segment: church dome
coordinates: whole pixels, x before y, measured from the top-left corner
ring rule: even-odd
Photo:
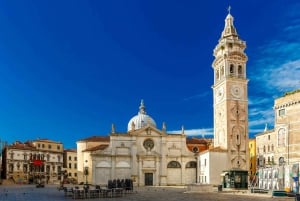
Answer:
[[[144,127],[148,125],[150,125],[156,127],[156,123],[155,122],[150,116],[146,114],[146,108],[145,108],[143,100],[142,100],[140,105],[138,114],[130,119],[129,123],[128,124],[128,131],[131,131],[139,129]]]

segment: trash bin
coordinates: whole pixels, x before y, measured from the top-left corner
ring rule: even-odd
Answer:
[[[222,185],[218,185],[218,192],[222,191]],[[299,201],[300,201],[300,200],[299,199]]]

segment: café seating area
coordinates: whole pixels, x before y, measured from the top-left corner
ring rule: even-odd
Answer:
[[[106,186],[95,185],[87,184],[73,186],[63,187],[64,195],[66,197],[70,197],[74,199],[88,199],[92,198],[111,197],[121,197],[125,195],[127,193],[132,193],[133,191],[133,183],[131,179],[115,179],[113,180],[109,180]]]

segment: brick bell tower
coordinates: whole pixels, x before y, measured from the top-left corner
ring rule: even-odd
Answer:
[[[240,38],[233,23],[234,19],[230,12],[230,7],[228,10],[228,14],[225,20],[225,26],[217,45],[214,50],[213,54],[215,58],[212,65],[214,72],[213,97],[214,104],[214,147],[219,147],[228,151],[228,155],[229,169],[235,169],[248,170],[248,102],[247,87],[248,81],[246,75],[246,63],[248,59],[244,51],[247,43]]]

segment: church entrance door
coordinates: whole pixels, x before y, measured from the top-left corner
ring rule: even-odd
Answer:
[[[145,186],[153,186],[153,173],[145,173]]]

